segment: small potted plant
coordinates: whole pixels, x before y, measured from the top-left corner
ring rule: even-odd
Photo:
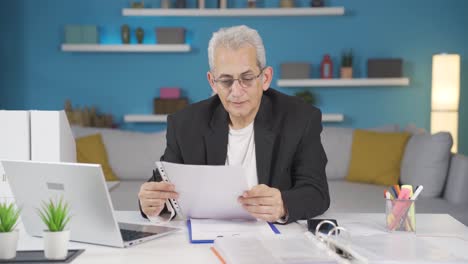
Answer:
[[[316,103],[316,99],[314,95],[309,91],[301,91],[303,92],[298,92],[294,94],[298,97],[299,97],[305,101],[306,103],[314,105]]]
[[[341,68],[341,78],[347,79],[352,78],[353,78],[353,55],[351,49],[350,51],[343,53],[342,57]]]
[[[68,242],[70,238],[70,230],[64,230],[71,218],[70,214],[69,205],[61,199],[54,202],[51,198],[49,203],[43,202],[42,208],[38,210],[39,215],[47,227],[48,229],[44,231],[44,251],[46,259],[65,259],[68,253]]]
[[[16,252],[18,241],[19,233],[17,229],[15,229],[20,213],[20,209],[15,207],[14,203],[0,202],[0,259],[12,259],[16,257]]]

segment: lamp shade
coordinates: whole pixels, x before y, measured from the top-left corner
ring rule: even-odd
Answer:
[[[432,111],[458,111],[459,104],[460,84],[460,56],[457,54],[439,54],[433,56],[432,73],[432,100],[431,98]]]

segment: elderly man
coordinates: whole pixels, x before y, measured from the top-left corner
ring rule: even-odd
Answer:
[[[206,165],[240,165],[246,169],[249,183],[254,187],[243,194],[238,200],[246,211],[256,218],[271,222],[285,223],[316,216],[326,211],[330,203],[325,171],[327,159],[322,146],[320,137],[321,129],[321,111],[295,97],[288,96],[269,88],[273,75],[273,69],[266,65],[266,55],[262,40],[257,31],[244,25],[222,29],[214,33],[209,43],[208,52],[210,70],[207,74],[207,79],[215,95],[208,99],[191,105],[183,110],[168,117],[167,144],[162,160],[176,163]],[[142,185],[139,194],[140,205],[143,216],[158,216],[165,208],[165,203],[168,198],[178,198],[177,186],[160,181],[158,175],[153,175],[149,182]]]

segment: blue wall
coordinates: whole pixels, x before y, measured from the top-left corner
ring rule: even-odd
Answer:
[[[433,54],[443,52],[459,53],[462,57],[462,85],[460,109],[460,151],[468,154],[468,109],[465,105],[468,101],[467,82],[468,34],[466,34],[468,1],[464,0],[441,1],[437,0],[399,0],[389,1],[357,0],[349,1],[341,0],[327,1],[328,5],[345,6],[347,15],[334,17],[295,17],[223,18],[125,17],[121,15],[121,8],[128,6],[130,0],[82,1],[62,0],[20,0],[3,2],[0,12],[0,108],[13,109],[61,109],[66,98],[70,98],[75,106],[96,105],[102,111],[112,113],[120,124],[125,113],[152,113],[152,99],[158,95],[158,89],[163,86],[182,86],[185,95],[193,102],[207,98],[211,92],[205,76],[208,68],[206,48],[211,34],[220,27],[245,24],[257,29],[263,37],[267,51],[267,62],[277,71],[272,86],[276,86],[280,63],[287,61],[307,61],[312,62],[316,77],[322,56],[326,53],[332,54],[338,75],[339,56],[344,49],[353,48],[355,55],[355,67],[356,77],[365,77],[365,61],[370,57],[404,57],[404,75],[411,78],[411,85],[407,87],[325,88],[311,89],[318,97],[318,105],[324,113],[345,113],[346,121],[340,126],[371,127],[395,122],[403,126],[410,123],[429,129],[430,121],[431,59]],[[143,54],[71,53],[61,52],[59,48],[64,39],[63,30],[65,24],[96,24],[100,26],[102,43],[119,43],[119,32],[121,24],[128,24],[134,29],[139,26],[143,27],[147,36],[146,42],[154,42],[154,28],[161,26],[182,26],[188,29],[188,39],[194,51],[188,53],[153,53]],[[124,129],[147,130],[164,129],[162,125],[121,124]],[[159,6],[159,0],[146,0],[147,5]],[[291,94],[300,89],[278,89]],[[268,5],[277,5],[280,0],[268,1]],[[232,0],[239,6],[246,1]],[[304,6],[308,1],[298,1]]]

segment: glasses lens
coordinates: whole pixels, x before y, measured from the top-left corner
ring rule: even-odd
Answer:
[[[234,80],[232,79],[222,79],[224,80],[219,80],[219,82],[223,88],[228,89],[233,85]]]

